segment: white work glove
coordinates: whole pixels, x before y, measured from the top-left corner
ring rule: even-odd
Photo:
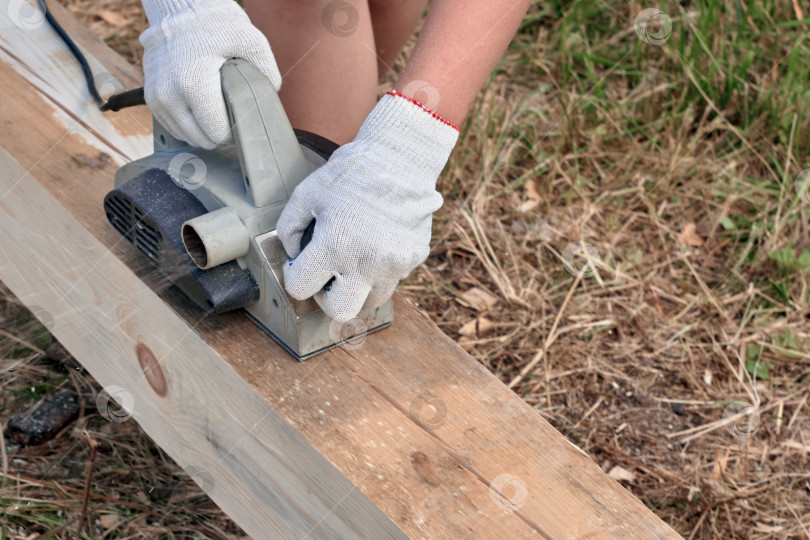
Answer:
[[[326,164],[302,181],[293,193],[277,224],[278,233],[291,260],[284,267],[285,288],[296,299],[314,298],[328,316],[339,322],[345,322],[355,317],[363,306],[378,307],[391,297],[398,283],[428,257],[432,215],[442,204],[443,198],[435,189],[436,182],[458,138],[458,128],[408,98],[392,92],[383,97],[367,118],[354,141],[338,149]],[[303,232],[314,218],[316,223],[312,239],[301,253],[300,242]],[[334,280],[325,291],[320,289],[334,276]]]
[[[142,0],[151,26],[139,37],[144,50],[145,99],[155,117],[174,137],[199,147],[210,149],[230,141],[231,133],[221,83],[220,69],[228,58],[241,58],[250,62],[266,75],[278,90],[281,85],[281,76],[267,39],[250,21],[247,15],[234,0]]]

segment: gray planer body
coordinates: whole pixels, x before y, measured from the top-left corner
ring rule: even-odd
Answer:
[[[246,61],[235,59],[227,61],[222,69],[222,86],[235,143],[209,152],[173,138],[156,120],[154,124],[155,153],[121,167],[115,175],[115,188],[104,199],[105,212],[112,226],[151,260],[164,275],[198,305],[211,314],[243,308],[250,319],[300,361],[344,342],[390,325],[394,319],[391,299],[378,309],[364,308],[355,320],[343,325],[331,321],[312,298],[298,302],[286,293],[283,282],[283,266],[289,259],[276,232],[276,222],[297,184],[327,160],[337,145],[316,135],[292,130],[274,87],[262,73]]]

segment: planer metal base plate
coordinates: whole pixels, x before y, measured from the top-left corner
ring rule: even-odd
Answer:
[[[251,315],[247,310],[242,310],[251,321],[285,350],[289,354],[295,359],[300,362],[305,361],[321,353],[342,345],[356,343],[359,345],[368,335],[391,326],[392,321],[389,321],[369,330],[354,335],[346,339],[333,343],[315,351],[302,355],[298,354],[256,318]]]

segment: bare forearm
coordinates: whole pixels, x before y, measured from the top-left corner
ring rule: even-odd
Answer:
[[[512,39],[529,6],[529,0],[433,0],[424,26],[413,53],[395,86],[396,91],[418,100],[454,124],[460,124],[481,87]]]

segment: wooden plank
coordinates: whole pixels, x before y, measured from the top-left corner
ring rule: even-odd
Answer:
[[[474,537],[511,538],[539,535],[554,538],[595,537],[679,538],[671,530],[478,363],[444,335],[414,307],[397,297],[395,326],[368,338],[360,349],[334,351],[302,364],[295,363],[239,313],[206,318],[170,289],[160,293],[252,388],[407,534],[413,537],[440,538]],[[100,205],[119,159],[135,158],[150,115],[143,108],[102,115],[103,122],[82,106],[83,84],[75,65],[54,58],[57,48],[39,49],[26,42],[35,38],[5,32],[8,24],[2,23],[0,36],[0,116],[3,120],[0,142],[91,234],[137,271],[145,264],[108,227]],[[98,65],[122,78],[120,60],[93,41],[92,50]],[[39,65],[60,72],[59,92],[49,90],[26,65]],[[106,147],[113,161],[89,166],[83,156],[95,156]],[[242,398],[213,388],[210,395],[237,402]],[[238,508],[221,505],[241,525]],[[78,117],[84,122],[71,130],[65,129]],[[74,353],[94,373],[98,368]],[[149,433],[160,426],[141,423]]]
[[[227,507],[234,498],[240,500],[240,525],[257,537],[265,535],[287,538],[314,537],[328,539],[337,537],[406,538],[400,530],[317,451],[116,257],[87,231],[4,150],[0,149],[0,230],[14,232],[0,235],[0,278],[25,304],[42,306],[53,318],[52,333],[75,355],[92,368],[95,378],[107,388],[122,380],[133,397],[132,417],[142,425],[150,426],[150,436],[180,463],[205,469],[209,495],[219,504]],[[238,400],[218,399],[222,396],[239,396]]]

